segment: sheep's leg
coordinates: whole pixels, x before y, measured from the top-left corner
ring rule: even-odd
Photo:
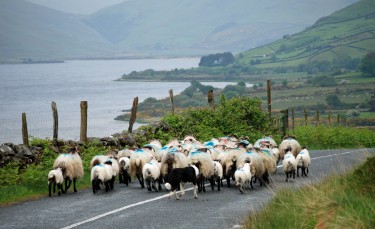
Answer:
[[[96,185],[94,180],[92,180],[92,189],[94,195],[96,192]]]
[[[211,189],[214,190],[215,186],[215,181],[213,176],[211,176],[210,181]]]
[[[295,179],[295,174],[296,176],[295,171],[295,170],[292,171],[293,179]]]
[[[252,181],[254,177],[251,177],[250,182],[249,180],[250,188],[253,189],[254,189],[253,186],[253,182]]]
[[[162,186],[161,185],[162,181],[162,177],[160,176],[158,179],[158,189],[159,191],[162,190]]]
[[[58,192],[58,196],[60,196],[62,192],[61,193],[62,189],[62,184],[57,184]]]
[[[217,178],[218,191],[220,191],[220,189],[221,183],[220,185],[221,181],[220,177]]]
[[[142,189],[143,188],[145,187],[144,180],[142,175],[136,174],[138,175],[136,175],[138,179]]]
[[[229,189],[231,185],[230,184],[230,176],[228,175],[226,175],[227,185]]]
[[[77,181],[76,177],[74,180],[73,178],[73,182],[74,192],[77,192],[76,185],[76,179]]]
[[[285,172],[286,176],[286,182],[288,182],[288,176],[289,176],[288,172]]]
[[[69,181],[67,180],[65,180],[65,193],[67,193],[67,191],[70,187],[72,181],[69,179]]]
[[[242,184],[238,184],[237,186],[241,194],[245,193],[244,192],[243,189]]]
[[[105,184],[105,190],[107,193],[110,189],[110,181],[106,181]]]
[[[119,174],[119,184],[125,183],[124,180],[124,173],[122,170]]]
[[[206,189],[204,183],[205,179],[203,176],[201,179],[201,185],[203,192],[206,192]]]
[[[51,198],[51,194],[52,184],[51,182],[48,186],[49,191],[49,195]]]

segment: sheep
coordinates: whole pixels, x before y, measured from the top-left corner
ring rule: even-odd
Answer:
[[[151,158],[153,155],[146,151],[142,149],[139,149],[135,150],[130,158],[130,175],[134,177],[135,176],[136,176],[141,186],[141,188],[144,188],[145,187],[142,172],[143,166],[151,160]]]
[[[311,162],[311,160],[309,152],[306,147],[303,147],[302,151],[298,154],[296,158],[297,164],[297,177],[299,177],[299,169],[301,169],[301,176],[306,176],[306,178],[309,171],[309,167]]]
[[[187,157],[176,148],[170,148],[167,153],[168,154],[165,154],[161,161],[161,167],[160,165],[161,172],[161,176],[165,179],[163,180],[168,181],[168,175],[172,169],[177,168],[184,168],[188,166],[188,164]]]
[[[291,149],[293,155],[294,155],[295,158],[299,152],[301,152],[302,149],[299,143],[296,139],[289,137],[287,137],[280,143],[279,148],[280,156],[279,160],[282,159],[284,159],[284,155],[286,151],[284,150],[288,149]],[[278,163],[280,161],[277,161],[277,165]]]
[[[211,186],[213,189],[214,183],[213,177],[214,173],[214,168],[213,161],[210,155],[206,153],[198,151],[193,151],[195,152],[191,152],[187,158],[188,158],[188,163],[196,166],[199,170],[200,174],[199,173],[198,186],[198,191],[201,192],[201,191],[206,192],[206,190],[204,184],[205,179],[209,179],[210,181]]]
[[[149,162],[144,165],[142,171],[144,181],[145,180],[147,188],[151,192],[153,188],[156,191],[161,190],[160,169],[160,167],[158,161],[156,157],[152,157],[150,162]],[[158,188],[155,186],[156,180],[158,183]]]
[[[119,164],[120,168],[119,173],[119,184],[124,183],[127,187],[130,181],[131,183],[130,170],[130,158],[128,157],[122,157],[120,158],[119,159]]]
[[[51,198],[51,189],[53,184],[53,193],[55,193],[56,186],[57,186],[58,192],[58,196],[60,196],[63,191],[63,183],[64,179],[63,178],[62,170],[61,168],[58,168],[51,170],[48,175],[48,181],[49,195]]]
[[[98,164],[92,167],[91,172],[91,176],[92,188],[94,195],[99,189],[100,191],[100,184],[105,185],[105,191],[108,192],[111,188],[111,182],[113,181],[112,176],[113,178],[113,172],[111,164],[112,163],[109,159],[108,161],[104,162],[104,164]]]
[[[218,186],[218,191],[220,191],[220,187],[222,184],[223,172],[223,168],[219,161],[215,161],[213,162],[214,166],[214,173],[213,178],[215,183],[216,181]],[[212,190],[214,190],[214,187],[212,187]]]
[[[260,155],[260,156],[262,159],[264,165],[265,171],[264,175],[262,177],[264,182],[265,181],[268,185],[269,183],[269,175],[271,174],[275,174],[277,170],[276,160],[274,156],[272,154],[269,148],[261,148],[261,149],[256,152]]]
[[[122,149],[124,150],[120,150],[117,155],[117,158],[127,157],[130,158],[132,154],[134,151],[135,150],[127,149]]]
[[[288,182],[291,177],[293,176],[293,179],[295,179],[295,173],[297,169],[297,161],[293,154],[291,150],[287,150],[287,151],[285,154],[283,162],[283,168],[286,175],[286,181]]]
[[[237,167],[236,163],[238,158],[247,151],[246,150],[245,148],[237,148],[229,150],[225,160],[225,166],[222,167],[225,167],[224,176],[226,178],[227,182],[227,186],[230,187],[230,179],[234,180],[234,172],[235,172]]]
[[[249,188],[250,185],[252,188],[251,180],[252,176],[251,172],[250,167],[252,163],[247,161],[242,167],[237,169],[234,174],[236,185],[241,193],[243,194],[244,192],[244,188]]]
[[[92,169],[95,165],[102,164],[109,159],[109,156],[105,155],[97,155],[93,157],[90,162],[90,168]]]
[[[267,176],[265,166],[261,156],[257,153],[252,151],[249,151],[245,153],[240,155],[236,163],[237,168],[242,168],[245,163],[249,162],[253,163],[252,164],[250,168],[252,176],[250,186],[251,184],[251,188],[253,188],[252,183],[254,182],[255,184],[255,180],[257,177],[260,181],[260,186],[262,186],[263,185],[266,178],[265,176]]]
[[[268,145],[271,147],[269,148],[276,147],[277,147],[277,144],[274,139],[270,136],[264,136],[263,138],[259,139],[254,143],[254,147],[257,148],[261,148],[262,145]]]
[[[154,140],[147,144],[142,147],[142,148],[147,151],[155,157],[156,157],[159,162],[161,161],[162,157],[161,150],[162,146],[159,140]]]
[[[166,189],[170,191],[169,199],[174,195],[177,200],[181,198],[185,193],[184,188],[184,184],[190,181],[193,185],[194,191],[194,198],[196,199],[198,198],[197,191],[198,186],[197,184],[197,180],[200,173],[198,168],[197,167],[193,165],[189,165],[189,166],[182,168],[176,168],[172,169],[170,173],[168,175],[168,181],[165,185]],[[179,195],[178,196],[176,191],[179,187],[181,191]]]
[[[53,166],[54,169],[59,168],[63,169],[62,170],[63,175],[65,183],[65,188],[63,189],[63,193],[66,193],[69,188],[73,180],[74,192],[77,192],[76,185],[76,180],[83,178],[84,173],[83,168],[82,161],[79,155],[75,150],[76,149],[70,149],[70,153],[66,154],[60,154],[55,160]]]

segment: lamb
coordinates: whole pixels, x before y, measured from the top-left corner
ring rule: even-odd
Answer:
[[[91,171],[91,175],[92,189],[95,195],[97,191],[101,189],[99,185],[105,185],[105,191],[108,192],[111,188],[111,182],[113,182],[113,174],[112,165],[111,167],[112,162],[109,160],[102,164],[98,164],[92,167]]]
[[[204,184],[205,179],[209,179],[210,181],[211,186],[213,189],[214,183],[213,177],[214,173],[214,166],[213,161],[210,155],[206,153],[198,151],[197,151],[190,153],[188,157],[188,163],[196,166],[200,172],[198,182],[198,191],[201,192],[201,191],[206,192],[206,190]]]
[[[119,173],[119,184],[124,183],[127,187],[130,181],[131,183],[130,170],[130,158],[128,157],[121,157],[119,160],[119,164],[120,168]]]
[[[299,152],[301,152],[302,149],[298,141],[295,139],[291,137],[287,137],[280,143],[279,148],[280,156],[279,160],[282,159],[284,159],[284,155],[286,151],[284,150],[288,149],[291,149],[293,155],[294,155],[295,158]],[[278,160],[277,163],[279,162]]]
[[[243,167],[239,168],[235,171],[234,178],[235,176],[236,185],[241,193],[243,194],[244,192],[244,188],[249,188],[250,185],[252,188],[251,181],[252,176],[250,168],[252,162],[245,161],[247,162],[245,163],[244,163]]]
[[[150,162],[149,162],[144,165],[142,171],[144,181],[145,180],[147,188],[151,192],[153,188],[156,191],[161,190],[160,167],[158,161],[156,157],[152,157]],[[156,180],[158,183],[158,188],[155,186]]]
[[[58,168],[51,170],[48,175],[48,181],[49,195],[51,198],[51,189],[53,184],[53,193],[55,193],[56,187],[57,185],[58,192],[58,196],[60,196],[63,191],[63,183],[64,179],[63,178],[62,170],[61,168]]]
[[[54,169],[61,168],[63,175],[65,183],[65,189],[63,189],[63,193],[66,193],[70,186],[73,180],[74,192],[77,192],[76,185],[76,180],[83,178],[84,173],[83,168],[82,161],[79,155],[75,150],[75,147],[74,149],[70,149],[70,153],[66,154],[60,154],[55,160],[53,166]]]
[[[139,149],[135,150],[130,158],[130,175],[134,177],[135,176],[136,176],[141,186],[141,188],[144,188],[145,187],[142,172],[143,166],[151,160],[151,158],[153,155],[146,151],[142,149]]]
[[[223,168],[219,161],[215,161],[213,162],[214,166],[214,173],[213,178],[215,183],[216,181],[218,186],[218,191],[220,191],[220,187],[222,184],[223,172]],[[212,187],[212,191],[214,188],[215,187]]]
[[[301,169],[301,176],[306,176],[306,178],[309,171],[309,167],[311,162],[311,158],[310,157],[309,152],[306,147],[303,147],[302,151],[298,154],[296,158],[297,164],[297,177],[299,177],[299,169]]]
[[[288,182],[291,177],[293,176],[293,179],[295,179],[295,173],[297,169],[297,161],[293,154],[291,150],[287,150],[287,151],[285,154],[283,162],[283,168],[286,175],[286,181]]]
[[[168,175],[172,169],[177,168],[184,168],[188,166],[188,164],[187,157],[176,148],[170,148],[167,153],[162,159],[160,168],[161,170],[161,176],[165,179],[163,180],[168,181]]]
[[[198,186],[197,185],[197,180],[200,173],[198,168],[194,165],[190,165],[184,168],[175,168],[171,170],[171,171],[168,175],[168,181],[165,185],[166,189],[170,191],[169,199],[174,195],[177,200],[181,198],[185,193],[184,188],[184,184],[190,181],[193,185],[194,191],[194,198],[196,199],[198,198],[197,191]],[[181,191],[179,196],[178,194],[177,196],[177,192],[176,192],[179,187]]]

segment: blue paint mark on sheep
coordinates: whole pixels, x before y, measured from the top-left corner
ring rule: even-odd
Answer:
[[[195,152],[191,152],[190,155],[192,155],[201,154],[203,152],[197,151],[193,151]]]

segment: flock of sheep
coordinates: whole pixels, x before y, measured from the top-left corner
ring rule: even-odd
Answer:
[[[170,198],[174,194],[178,200],[184,193],[184,183],[193,183],[194,191],[194,197],[197,198],[197,190],[205,192],[205,183],[209,182],[213,191],[216,186],[219,191],[225,179],[229,188],[233,181],[241,193],[246,189],[253,188],[253,184],[258,180],[261,186],[268,184],[270,174],[276,173],[278,162],[282,160],[283,169],[286,175],[286,182],[291,178],[295,179],[295,175],[299,176],[300,168],[302,176],[307,176],[310,163],[310,157],[307,149],[301,147],[298,141],[293,138],[285,138],[279,145],[270,137],[264,137],[251,144],[246,140],[241,140],[234,137],[226,137],[216,138],[206,142],[201,142],[192,136],[187,136],[182,141],[174,140],[163,146],[160,141],[154,140],[138,149],[125,149],[114,154],[93,156],[90,164],[91,168],[91,174],[92,190],[94,194],[103,189],[107,192],[114,188],[115,179],[118,175],[120,184],[128,185],[132,178],[136,177],[142,189],[146,186],[149,191],[158,191],[162,189],[162,183],[170,193]],[[49,196],[51,196],[52,187],[54,192],[57,185],[59,195],[66,192],[73,181],[74,187],[76,193],[76,180],[83,177],[83,170],[82,161],[75,147],[66,154],[62,154],[57,157],[53,165],[54,169],[49,172],[48,176]],[[65,181],[65,189],[63,184]]]

